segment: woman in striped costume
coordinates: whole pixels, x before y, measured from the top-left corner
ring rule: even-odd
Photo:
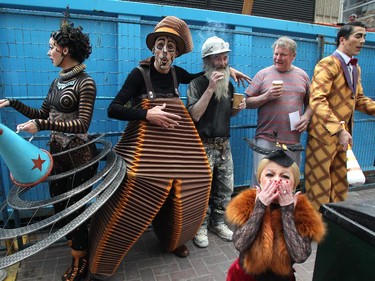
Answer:
[[[93,79],[84,71],[86,67],[83,63],[89,56],[92,50],[88,35],[83,33],[81,27],[76,28],[64,18],[61,23],[61,28],[50,35],[48,55],[53,65],[62,69],[58,76],[52,83],[40,109],[32,108],[15,99],[0,99],[0,108],[8,106],[12,107],[31,120],[17,126],[17,131],[25,131],[33,134],[43,130],[51,130],[49,146],[54,162],[52,174],[56,175],[76,168],[90,160],[97,152],[94,144],[84,145],[89,139],[88,130],[91,122],[96,94],[96,85]],[[66,236],[69,245],[72,249],[72,264],[62,276],[62,281],[76,281],[83,280],[87,272],[88,229],[85,222]],[[73,189],[91,178],[97,170],[97,165],[94,164],[70,176],[56,179],[48,183],[51,197],[59,195]],[[86,195],[90,191],[86,190],[54,205],[55,213],[59,212],[76,202]],[[80,214],[84,210],[82,208],[57,222],[55,227],[60,228]],[[56,154],[81,146],[85,145],[71,153],[65,153],[54,156]]]

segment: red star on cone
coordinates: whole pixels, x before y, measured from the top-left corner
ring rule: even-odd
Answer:
[[[34,167],[31,169],[33,170],[37,168],[41,171],[42,171],[42,164],[47,160],[43,160],[40,158],[40,154],[38,154],[38,159],[32,159],[32,160],[34,163]]]

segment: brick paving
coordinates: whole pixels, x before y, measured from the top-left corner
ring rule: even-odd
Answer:
[[[161,249],[159,241],[150,227],[140,238],[130,250],[119,267],[117,271],[108,281],[188,281],[225,281],[227,271],[233,261],[238,257],[238,253],[234,247],[233,243],[223,241],[215,235],[209,232],[208,234],[210,243],[208,247],[203,249],[196,247],[191,240],[187,244],[191,255],[187,258],[179,258],[172,254],[166,252]],[[4,281],[60,281],[62,274],[71,263],[70,250],[62,240],[47,249],[21,262],[16,277],[12,279],[8,278]],[[313,250],[311,255],[307,261],[302,264],[295,265],[296,275],[297,281],[312,281],[317,248],[317,244],[313,244]],[[375,188],[359,189],[349,192],[348,200],[356,202],[368,198],[374,198],[375,194]]]
[[[209,239],[210,243],[208,247],[203,249],[196,247],[191,240],[187,244],[191,255],[187,258],[179,258],[172,254],[166,252],[161,249],[159,242],[152,229],[148,229],[141,237],[131,249],[126,256],[115,274],[107,281],[123,281],[127,280],[138,281],[181,281],[185,280],[196,281],[225,281],[227,271],[233,261],[238,257],[238,253],[235,249],[233,243],[223,241],[214,234],[209,233]],[[59,242],[45,250],[21,262],[16,279],[18,281],[60,281],[62,274],[71,261],[70,256],[70,251],[64,242]],[[313,245],[313,252],[309,259],[303,264],[295,266],[296,271],[297,281],[311,281],[312,279],[316,250],[316,245]]]

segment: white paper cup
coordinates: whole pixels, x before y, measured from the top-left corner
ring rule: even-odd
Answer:
[[[283,81],[281,80],[275,80],[272,82],[273,86],[277,86],[282,87],[283,85]]]

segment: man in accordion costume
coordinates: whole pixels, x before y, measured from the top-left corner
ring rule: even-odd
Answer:
[[[210,191],[211,177],[211,170],[202,144],[193,122],[179,97],[178,86],[181,82],[185,84],[202,73],[192,74],[177,66],[172,66],[175,58],[191,51],[193,46],[190,30],[185,22],[173,16],[168,16],[158,23],[153,32],[146,37],[147,46],[153,53],[152,57],[140,62],[140,65],[131,71],[121,89],[108,108],[108,116],[115,119],[129,121],[123,134],[114,150],[125,159],[127,166],[127,175],[115,193],[95,216],[91,230],[90,259],[90,273],[87,280],[102,280],[114,274],[125,255],[151,223],[164,249],[180,257],[186,257],[190,254],[185,244],[194,237],[205,216]]]

